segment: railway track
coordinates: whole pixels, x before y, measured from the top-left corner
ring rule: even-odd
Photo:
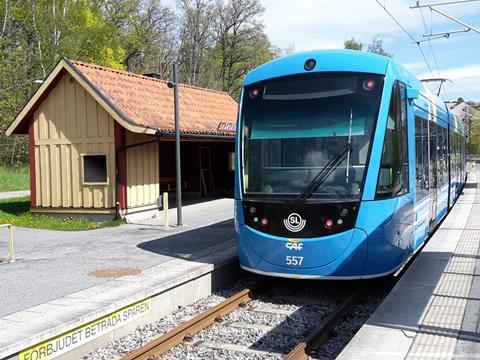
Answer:
[[[282,358],[292,360],[307,359],[311,356],[318,357],[316,352],[324,342],[333,328],[340,322],[343,317],[361,297],[361,291],[346,292],[340,295],[341,299],[327,311],[323,310],[321,315],[312,311],[303,312],[297,309],[291,310],[287,304],[288,300],[297,301],[298,299],[272,295],[268,297],[268,286],[263,281],[236,293],[221,303],[210,308],[165,334],[123,357],[124,360],[155,359],[165,356],[169,358],[168,353],[176,346],[182,344],[190,350],[194,348],[208,348],[209,351],[232,352],[260,358]],[[242,330],[265,334],[274,334],[281,339],[281,346],[262,349],[261,342],[257,341],[252,347],[236,343],[235,336],[223,336],[219,334],[217,339],[207,335],[204,339],[197,339],[202,335],[202,331],[208,331],[213,325],[225,328],[234,333]],[[312,293],[312,298],[306,298],[304,302],[319,306],[326,299],[315,299]],[[286,321],[279,322],[262,320],[269,317],[291,318],[289,326]],[[267,305],[260,300],[267,293]],[[272,306],[272,297],[280,306]],[[245,322],[245,318],[254,320]]]

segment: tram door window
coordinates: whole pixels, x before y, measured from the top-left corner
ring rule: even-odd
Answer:
[[[455,183],[458,183],[458,165],[460,162],[458,158],[458,135],[455,131],[453,134],[453,150],[455,154]]]
[[[436,217],[436,213],[437,205],[436,207],[437,197],[438,176],[437,161],[437,126],[431,119],[428,123],[429,129],[429,138],[430,170],[429,182],[430,204],[430,217],[431,221],[434,221]]]
[[[436,125],[437,141],[436,140],[437,155],[437,161],[438,183],[438,187],[441,187],[444,183],[445,176],[444,172],[444,168],[443,161],[444,163],[443,142],[443,136],[442,127],[438,125]]]
[[[429,149],[428,126],[428,122],[426,119],[422,119],[422,147],[423,169],[423,175],[422,175],[424,190],[424,196],[428,195],[429,189],[429,171],[430,167],[429,156]]]
[[[438,180],[437,161],[437,142],[436,125],[433,121],[429,121],[429,126],[430,148],[430,188],[436,188]]]
[[[423,120],[420,116],[415,116],[415,132],[416,154],[416,173],[415,177],[416,181],[416,199],[417,201],[421,199],[427,195],[428,191],[426,188],[426,179],[425,175],[428,170],[428,161],[427,163],[428,155],[428,146],[426,143],[427,139],[426,136],[427,130],[425,125],[427,120]]]
[[[456,172],[456,165],[455,144],[454,133],[451,129],[449,135],[450,147],[450,175],[451,187],[455,186],[454,185],[454,181]]]
[[[415,137],[416,153],[415,176],[416,181],[415,185],[416,191],[416,199],[417,201],[422,198],[423,193],[422,178],[422,168],[423,164],[422,153],[422,125],[420,117],[415,117]]]
[[[408,155],[407,132],[406,105],[406,88],[404,84],[396,82],[392,91],[392,96],[389,111],[380,168],[379,180],[377,186],[377,191],[376,198],[379,199],[394,197],[408,193],[409,189],[408,172]]]
[[[444,180],[443,184],[447,184],[448,182],[448,132],[447,128],[442,128],[442,137],[443,157],[443,166]]]

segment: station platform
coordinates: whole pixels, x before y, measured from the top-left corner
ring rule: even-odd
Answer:
[[[480,359],[480,180],[480,171],[471,168],[462,194],[448,215],[383,302],[337,358],[340,360],[421,359]]]
[[[232,199],[219,199],[185,206],[183,227],[171,226],[169,232],[152,222],[145,221],[140,224],[127,224],[116,227],[80,232],[67,232],[22,228],[15,228],[14,235],[17,262],[0,264],[0,359],[52,359],[56,357],[78,359],[83,354],[134,329],[139,325],[153,321],[183,305],[189,304],[210,294],[213,290],[222,286],[239,272],[235,251]],[[0,234],[0,250],[6,253],[8,249],[6,237]]]

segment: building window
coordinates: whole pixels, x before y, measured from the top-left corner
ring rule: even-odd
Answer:
[[[107,154],[96,154],[94,155],[83,155],[83,184],[108,184],[107,167]]]
[[[408,156],[407,133],[406,98],[406,88],[404,84],[396,82],[392,91],[392,95],[387,122],[387,126],[385,136],[376,194],[376,199],[382,199],[394,197],[402,195],[409,191],[408,172]]]

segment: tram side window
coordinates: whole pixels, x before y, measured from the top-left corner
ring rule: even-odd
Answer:
[[[390,105],[384,142],[377,186],[376,195],[376,199],[383,199],[403,195],[409,191],[408,174],[408,155],[407,130],[405,85],[396,81],[392,91],[392,97]]]

